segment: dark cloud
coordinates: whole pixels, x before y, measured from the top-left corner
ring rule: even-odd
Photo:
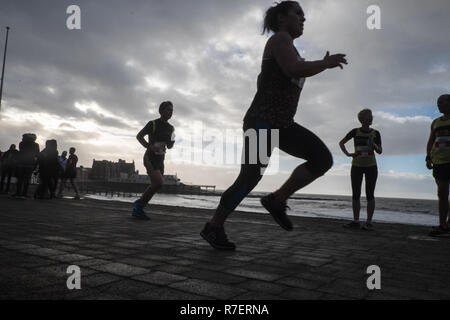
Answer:
[[[0,22],[11,26],[2,114],[12,108],[24,114],[48,114],[59,120],[60,129],[66,133],[59,137],[60,141],[87,141],[85,156],[90,158],[111,155],[118,159],[126,148],[127,154],[139,158],[142,151],[133,137],[148,120],[158,117],[157,107],[161,101],[172,100],[175,107],[172,122],[176,127],[189,128],[193,121],[199,120],[209,127],[238,128],[256,90],[256,77],[259,72],[262,50],[267,37],[260,35],[264,10],[274,2],[254,0],[185,0],[157,1],[81,0],[76,2],[81,8],[81,31],[71,31],[66,28],[66,8],[74,2],[66,0],[50,1],[0,0]],[[414,118],[415,114],[406,112],[411,106],[423,108],[422,116],[434,113],[437,95],[450,90],[450,44],[448,37],[450,8],[446,0],[421,1],[417,0],[377,1],[381,9],[382,30],[369,31],[366,27],[366,8],[373,3],[369,0],[317,1],[301,1],[306,15],[305,34],[295,43],[309,61],[321,59],[327,50],[346,53],[350,64],[343,70],[331,70],[307,80],[300,102],[296,120],[318,134],[335,153],[340,153],[336,142],[357,124],[355,114],[365,106],[375,110],[375,126],[383,132],[386,154],[423,154],[429,125],[426,118]],[[49,135],[48,123],[26,122],[1,127],[0,145],[5,147],[30,128],[42,136]],[[107,140],[101,148],[91,147],[89,131],[84,129],[77,134],[69,128],[78,126],[76,121],[96,123],[102,134],[92,139],[109,139],[115,133],[127,147],[112,147]],[[75,103],[96,103],[103,112],[91,110],[84,112],[75,107]],[[399,110],[411,118],[395,117]]]

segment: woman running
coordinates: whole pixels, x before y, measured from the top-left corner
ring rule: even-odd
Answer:
[[[243,132],[254,132],[257,136],[257,141],[251,142],[245,138],[243,151],[245,158],[241,166],[240,173],[233,185],[224,192],[214,215],[201,232],[201,236],[213,247],[220,250],[235,250],[235,245],[227,239],[223,226],[227,218],[247,195],[251,192],[261,179],[267,163],[258,157],[258,162],[250,161],[255,155],[259,155],[260,138],[260,129],[265,129],[268,137],[272,137],[272,130],[278,130],[279,136],[279,143],[278,148],[295,157],[308,160],[296,168],[288,180],[276,191],[262,198],[261,202],[280,226],[289,231],[293,229],[292,224],[286,214],[287,200],[293,193],[307,185],[322,175],[331,168],[333,162],[331,153],[325,145],[314,133],[294,122],[299,96],[306,78],[313,76],[329,68],[342,67],[347,63],[344,54],[331,55],[327,52],[322,60],[306,62],[300,55],[294,46],[294,40],[303,34],[303,27],[305,19],[303,10],[296,1],[283,1],[268,9],[265,16],[263,33],[268,32],[275,32],[267,41],[263,55],[261,72],[258,77],[256,95],[244,118]],[[270,145],[267,151],[269,157],[274,146],[268,141],[261,141]]]
[[[167,122],[172,117],[173,111],[173,104],[169,101],[165,101],[160,104],[159,111],[161,118],[148,122],[146,126],[138,133],[136,137],[143,147],[147,149],[145,153],[143,162],[151,181],[151,185],[145,190],[140,199],[136,200],[133,207],[132,216],[138,219],[145,220],[149,220],[143,209],[148,203],[156,192],[163,186],[164,162],[166,148],[171,149],[174,144],[174,127]],[[148,136],[148,142],[144,139],[147,134]]]
[[[370,109],[364,109],[358,113],[358,118],[362,126],[351,130],[339,143],[341,150],[348,156],[353,158],[351,170],[352,202],[353,214],[354,220],[343,227],[352,228],[359,228],[361,186],[364,174],[365,175],[367,208],[367,218],[366,223],[362,228],[365,230],[372,230],[372,219],[375,208],[375,201],[374,194],[378,173],[377,164],[374,151],[380,154],[382,153],[381,134],[376,130],[369,127],[373,121],[372,113]],[[350,153],[346,150],[345,143],[354,138],[354,153]]]

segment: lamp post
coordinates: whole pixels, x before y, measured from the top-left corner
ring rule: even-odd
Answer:
[[[6,39],[4,53],[2,71],[1,77],[0,92],[0,111],[1,111],[2,93],[3,92],[4,78],[5,67],[7,48],[9,31],[10,27],[8,25],[6,28],[7,32],[6,33]]]

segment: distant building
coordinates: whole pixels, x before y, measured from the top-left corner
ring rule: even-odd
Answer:
[[[148,175],[141,175],[136,172],[136,173],[132,175],[128,178],[127,182],[140,183],[150,183],[150,179]],[[178,175],[163,175],[163,181],[165,185],[179,185],[181,184],[180,179],[176,176]]]
[[[124,160],[120,159],[116,162],[105,160],[97,160],[93,160],[92,168],[85,168],[81,166],[77,168],[77,180],[80,182],[84,182],[93,181],[131,183],[135,183],[150,184],[151,182],[149,177],[147,174],[143,175],[135,170],[135,162],[128,163]],[[176,175],[163,175],[164,186],[185,186]]]
[[[118,162],[114,162],[105,160],[98,161],[94,159],[92,167],[89,174],[89,179],[94,180],[112,181],[117,180],[115,181],[127,180],[136,173],[135,170],[135,165],[134,161],[131,163],[127,163],[125,160],[119,159]]]
[[[77,168],[77,181],[80,182],[85,182],[89,180],[89,176],[92,169],[90,168],[86,168],[82,166],[78,167]]]

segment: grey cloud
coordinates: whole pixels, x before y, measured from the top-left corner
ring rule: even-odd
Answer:
[[[4,97],[8,105],[23,111],[44,112],[56,115],[64,119],[90,119],[107,128],[124,128],[133,130],[132,120],[142,125],[157,115],[157,107],[162,100],[173,100],[175,108],[172,122],[175,126],[188,127],[197,119],[212,127],[239,127],[256,90],[256,82],[263,47],[267,37],[260,35],[262,20],[244,20],[244,14],[257,8],[261,13],[273,2],[256,0],[240,1],[181,0],[177,1],[77,1],[82,11],[82,31],[70,31],[65,28],[65,10],[73,1],[49,1],[1,0],[0,22],[11,25]],[[347,53],[350,64],[343,70],[330,70],[307,80],[300,102],[296,120],[318,134],[335,153],[340,153],[336,142],[358,123],[355,115],[363,107],[387,111],[403,110],[411,106],[426,106],[428,111],[434,109],[437,96],[450,88],[449,72],[429,73],[436,66],[450,66],[448,32],[450,26],[448,1],[439,0],[423,1],[416,0],[378,1],[382,11],[382,31],[369,31],[366,27],[366,9],[372,0],[318,1],[301,1],[306,13],[305,35],[296,42],[297,47],[305,51],[305,58],[312,60],[321,59],[327,50]],[[386,154],[405,154],[422,153],[428,132],[427,123],[420,123],[411,131],[411,123],[396,123],[386,119],[375,118],[375,124],[383,134]],[[87,115],[75,108],[74,104],[81,101],[94,101],[119,118],[103,117],[91,112]],[[166,90],[148,87],[144,77],[157,75],[169,84]],[[0,136],[0,145],[9,145],[14,136],[27,130],[29,123],[20,128],[8,128],[12,132]],[[90,148],[85,155],[93,158],[100,154],[121,154],[123,150],[106,147],[104,149]],[[178,90],[192,87],[197,95],[184,95]],[[34,131],[46,133],[41,124],[33,123]],[[213,98],[221,95],[226,102],[222,104]],[[56,92],[50,93],[46,87],[52,87]],[[126,65],[131,60],[135,66]]]

